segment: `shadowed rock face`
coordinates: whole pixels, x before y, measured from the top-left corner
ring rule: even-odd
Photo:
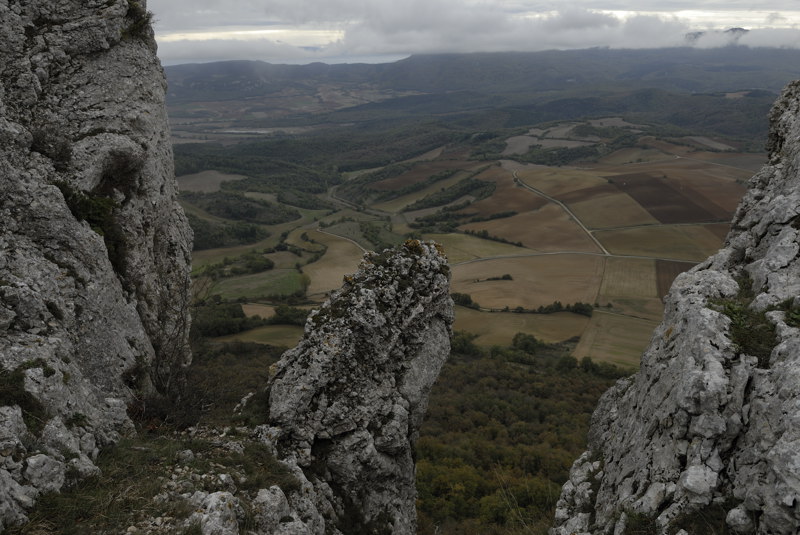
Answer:
[[[64,473],[87,475],[96,470],[92,462],[101,447],[116,440],[119,432],[131,426],[125,411],[136,390],[171,391],[179,371],[190,359],[186,341],[189,255],[191,234],[176,200],[168,124],[164,107],[165,83],[144,3],[124,1],[29,1],[0,2],[0,280],[0,382],[3,393],[0,409],[0,527],[24,520],[24,512],[42,491],[58,490],[64,482]]]
[[[429,391],[449,353],[453,306],[449,293],[449,270],[446,260],[433,244],[410,240],[404,245],[380,254],[368,253],[355,276],[347,277],[344,286],[308,319],[303,340],[276,364],[269,388],[269,420],[279,456],[300,466],[303,478],[313,486],[315,507],[327,520],[326,532],[414,534],[416,530],[414,458],[412,449],[427,406]]]
[[[639,373],[620,382],[604,395],[592,419],[588,451],[576,461],[557,505],[555,535],[621,533],[634,512],[655,519],[659,526],[691,530],[692,513],[714,511],[734,534],[795,534],[800,523],[800,261],[800,82],[790,84],[772,109],[768,164],[750,180],[749,189],[735,216],[724,249],[697,267],[677,278],[667,298],[664,319],[643,356]]]

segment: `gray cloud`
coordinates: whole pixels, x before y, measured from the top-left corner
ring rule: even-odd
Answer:
[[[245,58],[257,58],[275,62],[317,60],[329,57],[404,55],[418,53],[535,50],[600,46],[640,48],[682,45],[687,32],[710,29],[707,21],[701,24],[672,14],[685,9],[732,13],[731,20],[745,19],[735,25],[744,27],[770,25],[781,28],[759,30],[742,37],[740,43],[762,46],[798,46],[800,31],[791,25],[800,14],[794,0],[768,0],[754,12],[751,0],[674,0],[670,1],[576,0],[565,10],[562,3],[546,0],[338,0],[240,0],[224,3],[220,0],[149,0],[149,8],[155,13],[157,34],[165,38],[160,41],[160,56],[168,62]],[[309,34],[303,39],[282,38],[283,43],[264,35],[235,37],[218,33],[233,29],[258,29],[262,28],[335,31],[340,37],[333,40],[309,43]],[[175,33],[218,31],[215,40],[176,41]],[[695,43],[700,46],[727,44],[724,36],[709,32]],[[611,12],[638,12],[636,16],[622,17]]]

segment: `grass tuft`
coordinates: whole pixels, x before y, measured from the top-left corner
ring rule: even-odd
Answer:
[[[128,10],[125,17],[131,21],[129,25],[123,32],[123,38],[145,38],[149,37],[149,30],[151,26],[153,18],[153,13],[146,10],[140,1],[129,0],[128,5]]]
[[[711,300],[711,304],[713,309],[724,314],[730,318],[729,336],[736,346],[738,353],[754,356],[758,359],[758,368],[768,368],[771,353],[777,342],[776,339],[775,326],[766,316],[765,311],[754,310],[750,306],[754,298],[751,279],[745,275],[737,280],[740,289],[736,296],[729,298]]]

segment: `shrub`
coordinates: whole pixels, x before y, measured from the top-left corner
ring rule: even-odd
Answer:
[[[123,30],[123,38],[148,38],[153,16],[152,12],[147,11],[143,5],[139,1],[129,0],[126,17],[130,22],[126,29]]]
[[[776,343],[775,325],[770,322],[766,316],[765,311],[758,311],[750,308],[753,298],[752,281],[749,276],[745,275],[738,279],[739,289],[737,295],[730,298],[711,300],[710,304],[712,308],[724,314],[730,318],[729,337],[737,348],[737,352],[757,357],[759,368],[768,368],[770,355]]]
[[[474,302],[469,294],[463,293],[459,293],[455,292],[450,295],[456,305],[462,306],[478,310],[481,306],[476,302]]]

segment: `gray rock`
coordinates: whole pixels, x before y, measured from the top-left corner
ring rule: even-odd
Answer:
[[[188,519],[187,524],[199,523],[203,535],[239,535],[238,519],[243,518],[244,514],[238,499],[228,492],[219,491],[210,494],[203,492],[196,492],[190,501],[197,509]]]
[[[91,457],[133,427],[125,411],[135,395],[169,391],[190,359],[187,345],[190,232],[178,203],[164,102],[165,82],[149,26],[132,35],[128,0],[47,2],[34,0],[0,4],[0,276],[0,367],[12,375],[38,405],[36,417],[46,425],[25,425],[10,416],[16,408],[0,406],[2,450],[13,447],[18,455],[40,450],[51,462],[35,456],[19,462],[2,461],[0,524],[19,523],[32,497],[63,482],[64,453],[75,456],[77,473],[94,473]],[[109,208],[107,217],[87,220],[74,199],[92,200]],[[41,476],[46,466],[52,478]]]
[[[60,490],[64,483],[65,476],[64,475],[65,468],[63,463],[43,454],[37,454],[26,459],[25,477],[30,484],[41,492],[56,492]]]
[[[190,449],[179,451],[176,455],[176,460],[181,463],[186,464],[194,461],[195,457],[194,452]]]
[[[24,446],[22,439],[27,433],[27,428],[24,422],[21,409],[17,406],[7,407],[0,407],[0,457],[9,457],[16,453],[24,452],[26,448]]]
[[[726,517],[726,523],[733,533],[740,535],[745,535],[754,532],[754,524],[750,515],[741,507],[736,507],[729,511]]]
[[[268,489],[260,489],[257,496],[252,502],[257,526],[260,532],[267,533],[274,533],[283,522],[283,520],[290,516],[291,511],[285,495],[281,489],[277,486],[273,486]]]
[[[753,177],[737,211],[723,250],[676,279],[667,297],[664,318],[642,358],[640,372],[605,392],[593,416],[589,437],[589,451],[576,461],[559,501],[552,535],[566,535],[578,528],[595,535],[618,529],[625,510],[656,516],[659,524],[668,527],[677,519],[708,507],[736,503],[727,513],[727,521],[733,533],[796,534],[800,526],[800,328],[787,322],[786,304],[797,311],[800,277],[800,82],[788,86],[771,112],[769,164]],[[762,355],[749,355],[744,340],[735,339],[720,300],[733,302],[737,293],[754,295],[737,301],[754,312],[765,312],[766,323],[759,327],[760,319],[750,319],[749,329],[775,330],[774,344]],[[598,491],[590,500],[577,491],[591,459],[602,459],[603,470]],[[593,511],[593,524],[586,526],[585,511]]]
[[[269,423],[274,428],[270,435],[280,457],[297,464],[314,489],[314,507],[328,522],[326,530],[347,525],[347,532],[413,534],[416,528],[413,446],[427,406],[429,392],[449,352],[453,307],[449,294],[449,269],[445,258],[433,244],[410,240],[404,245],[380,254],[368,253],[355,276],[345,278],[345,285],[308,318],[303,339],[296,348],[286,352],[276,366],[269,387]],[[308,514],[300,518],[314,525]]]
[[[6,528],[5,527],[17,525],[24,523],[28,519],[24,512],[27,509],[33,506],[39,493],[34,487],[26,485],[20,485],[5,469],[0,469],[0,532]]]

